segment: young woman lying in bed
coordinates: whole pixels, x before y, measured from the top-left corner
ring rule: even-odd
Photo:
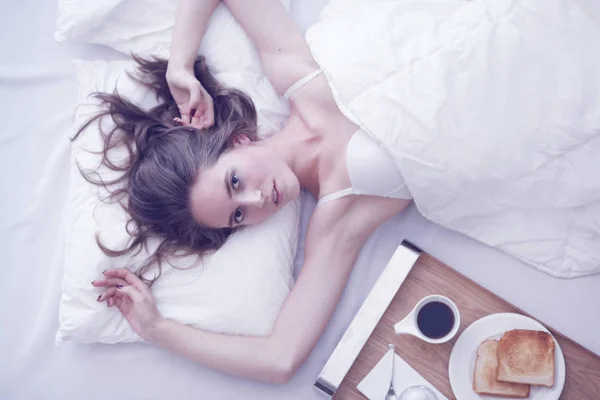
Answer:
[[[125,188],[113,192],[114,198],[127,193],[127,209],[135,226],[132,243],[121,254],[137,250],[151,234],[165,239],[142,272],[176,250],[200,253],[218,249],[232,232],[244,226],[264,221],[299,195],[301,188],[306,188],[319,200],[307,230],[304,265],[292,291],[283,306],[271,334],[265,337],[230,336],[203,331],[160,317],[147,281],[124,269],[109,269],[93,286],[107,288],[98,299],[118,308],[143,339],[220,371],[249,378],[281,383],[288,381],[313,349],[334,311],[358,253],[367,237],[382,223],[408,206],[411,198],[394,163],[370,138],[340,112],[325,79],[297,27],[278,0],[227,0],[227,5],[256,47],[267,75],[275,90],[290,100],[290,117],[280,133],[262,141],[256,141],[256,112],[250,99],[241,92],[220,87],[210,75],[203,59],[196,59],[203,31],[218,1],[180,0],[169,63],[141,60],[139,80],[156,90],[165,104],[147,112],[115,95],[99,94],[117,127],[105,136],[104,165],[123,172],[120,182]],[[106,151],[122,144],[131,150],[131,158],[126,166],[110,165]]]

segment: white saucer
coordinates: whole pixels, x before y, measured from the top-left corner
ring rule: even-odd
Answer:
[[[466,328],[454,345],[449,362],[449,378],[452,389],[457,399],[466,400],[499,399],[498,397],[477,394],[473,389],[473,377],[477,351],[483,341],[489,339],[500,339],[505,331],[513,329],[538,330],[549,332],[546,328],[538,322],[521,314],[507,313],[500,313],[483,317]],[[563,389],[566,373],[564,356],[558,343],[554,337],[555,343],[555,382],[553,387],[531,386],[530,394],[528,398],[532,400],[558,400]]]

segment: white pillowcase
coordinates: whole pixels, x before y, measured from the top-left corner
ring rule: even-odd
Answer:
[[[161,315],[207,330],[235,334],[262,335],[269,333],[283,303],[293,284],[292,269],[298,241],[299,206],[298,201],[292,202],[265,223],[247,228],[233,235],[219,251],[204,258],[202,264],[186,270],[176,269],[163,264],[163,274],[152,288]],[[98,150],[101,143],[98,124],[91,124],[72,145],[71,180],[68,229],[65,254],[65,273],[62,286],[63,291],[59,311],[60,327],[56,337],[57,343],[68,340],[111,343],[141,340],[132,330],[116,308],[107,308],[105,304],[95,301],[101,290],[92,287],[91,281],[100,277],[103,270],[112,267],[128,266],[145,259],[146,251],[134,258],[126,256],[114,258],[104,255],[96,244],[94,236],[99,232],[103,243],[112,248],[122,249],[129,238],[124,226],[127,216],[118,204],[98,203],[103,191],[85,181],[76,166],[76,161],[84,168],[96,168],[99,158],[85,150]],[[133,69],[134,61],[74,61],[80,86],[79,91],[80,106],[76,110],[75,127],[79,126],[98,110],[97,103],[91,101],[88,95],[95,90],[112,92],[116,87],[120,94],[145,107],[157,104],[153,93],[135,84],[124,72]],[[251,87],[252,79],[239,73],[226,72],[214,74],[222,84],[244,88],[255,101],[261,123],[260,133],[263,137],[271,132],[270,128],[282,125],[287,109],[268,84]],[[180,267],[192,264],[197,257],[180,257],[172,262]],[[102,126],[108,128],[112,122],[105,118]]]
[[[141,55],[152,54],[168,57],[177,4],[176,0],[58,0],[58,14],[55,38],[60,43],[88,43],[104,45],[126,54],[133,52]],[[222,2],[217,7],[210,20],[201,45],[200,53],[205,55],[215,69],[219,71],[241,71],[250,72],[260,68],[260,64],[255,62],[255,48]],[[284,7],[289,10],[289,0],[282,0]]]

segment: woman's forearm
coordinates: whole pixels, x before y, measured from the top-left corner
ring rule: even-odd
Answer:
[[[222,335],[196,329],[172,320],[164,318],[157,322],[156,326],[148,336],[148,341],[211,368],[227,373],[247,378],[275,383],[283,383],[290,379],[293,372],[287,364],[283,349],[269,337],[251,337]]]
[[[177,10],[171,44],[171,51],[169,64],[179,67],[184,67],[189,68],[193,67],[201,42],[207,27],[208,23],[220,0],[179,0]]]

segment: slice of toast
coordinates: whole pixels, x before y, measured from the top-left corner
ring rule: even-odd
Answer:
[[[498,367],[496,376],[499,381],[517,383],[522,383],[552,387],[554,384],[555,364],[554,360],[555,348],[554,340],[551,335],[546,332],[526,330],[512,330],[506,332],[499,342],[497,353]]]
[[[494,340],[487,340],[482,343],[478,350],[475,366],[474,374],[473,387],[476,393],[481,394],[512,398],[526,398],[529,396],[530,386],[526,384],[498,382],[496,378],[497,366],[497,350],[499,342]]]

